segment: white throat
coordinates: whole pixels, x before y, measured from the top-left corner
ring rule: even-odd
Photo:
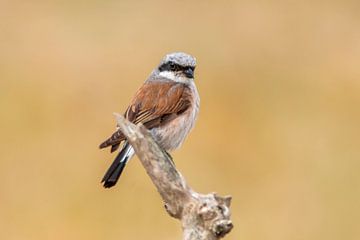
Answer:
[[[183,83],[187,83],[192,80],[194,79],[192,78],[188,78],[184,76],[177,76],[174,72],[170,71],[163,71],[159,73],[159,75],[170,80],[177,82]]]

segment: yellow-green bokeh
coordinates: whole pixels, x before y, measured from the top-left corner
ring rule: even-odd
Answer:
[[[235,228],[225,239],[279,240],[298,239],[316,240],[359,239],[360,192],[360,4],[356,1],[90,1],[1,1],[0,8],[0,239],[8,240],[77,239],[181,239],[181,228],[179,223],[166,215],[160,198],[136,157],[128,166],[117,186],[109,190],[102,189],[100,179],[113,158],[107,151],[100,151],[96,146],[113,131],[115,122],[111,112],[123,112],[132,96],[164,54],[173,51],[185,51],[197,57],[196,81],[201,97],[201,111],[196,127],[180,150],[173,153],[176,164],[191,185],[197,190],[205,193],[215,191],[233,196],[232,211]]]

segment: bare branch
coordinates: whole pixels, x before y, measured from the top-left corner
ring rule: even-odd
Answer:
[[[231,196],[221,197],[215,193],[205,194],[200,194],[192,190],[187,184],[185,180],[182,176],[176,169],[169,155],[158,146],[153,139],[149,131],[141,124],[135,125],[126,120],[122,115],[115,113],[117,124],[132,146],[162,198],[165,203],[165,207],[170,216],[179,219],[182,223],[184,240],[214,240],[219,239],[230,232],[233,226],[230,217],[230,209]]]

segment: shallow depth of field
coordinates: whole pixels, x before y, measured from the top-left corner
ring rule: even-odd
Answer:
[[[180,150],[173,153],[176,165],[195,190],[205,193],[214,191],[233,195],[232,216],[235,228],[225,239],[232,240],[316,240],[359,239],[360,195],[360,8],[358,1],[104,1],[2,1],[0,6],[0,240],[54,240],[181,239],[181,225],[166,214],[160,198],[137,158],[130,162],[116,187],[111,189],[102,188],[100,180],[114,157],[108,150],[100,151],[97,145],[112,133],[116,124],[112,112],[123,112],[134,93],[165,54],[174,51],[185,51],[197,57],[196,81],[201,97],[201,109],[197,125]]]

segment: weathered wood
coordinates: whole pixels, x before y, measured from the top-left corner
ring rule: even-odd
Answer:
[[[118,126],[131,144],[145,169],[161,196],[165,204],[165,207],[170,216],[179,219],[182,223],[184,240],[214,240],[219,239],[229,233],[233,227],[230,217],[230,210],[231,196],[222,197],[215,193],[205,194],[200,194],[192,190],[180,173],[177,170],[168,154],[159,147],[153,139],[149,131],[141,124],[135,125],[126,120],[122,115],[115,113]]]

